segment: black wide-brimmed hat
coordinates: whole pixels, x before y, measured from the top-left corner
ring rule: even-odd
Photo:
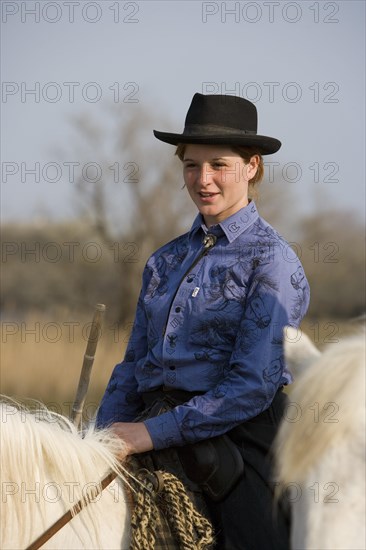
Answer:
[[[257,110],[255,105],[242,97],[227,95],[204,95],[197,92],[193,98],[186,117],[184,130],[182,134],[154,131],[155,137],[164,142],[175,145],[181,143],[255,146],[262,154],[272,154],[279,150],[281,143],[278,139],[257,134]]]

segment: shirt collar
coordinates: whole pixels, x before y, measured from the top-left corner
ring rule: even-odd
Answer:
[[[259,216],[255,203],[252,201],[248,203],[249,204],[237,212],[216,225],[212,226],[208,229],[205,224],[203,217],[200,213],[197,215],[191,227],[190,234],[196,233],[201,228],[206,233],[211,233],[217,236],[224,234],[229,242],[231,243],[249,227],[254,223]]]

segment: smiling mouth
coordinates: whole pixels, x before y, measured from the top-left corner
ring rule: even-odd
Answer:
[[[198,194],[203,198],[210,198],[216,196],[218,193],[199,192]]]

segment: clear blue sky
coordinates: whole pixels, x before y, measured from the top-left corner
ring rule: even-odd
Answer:
[[[363,216],[365,207],[365,71],[365,1],[236,2],[166,1],[100,1],[44,2],[2,1],[2,7],[2,158],[1,208],[3,220],[31,220],[44,208],[55,219],[72,214],[70,183],[65,177],[53,185],[49,180],[57,174],[49,163],[59,162],[53,152],[69,141],[70,121],[75,114],[86,111],[92,116],[100,116],[104,100],[124,102],[125,109],[147,108],[171,120],[171,127],[158,129],[181,130],[192,95],[197,91],[208,93],[237,93],[255,101],[259,112],[259,132],[279,138],[283,144],[281,151],[271,159],[285,169],[289,162],[301,167],[301,176],[297,185],[300,209],[318,208],[311,199],[316,187],[321,187],[332,204],[338,208],[346,207]],[[37,161],[40,167],[40,182],[29,171]],[[41,169],[50,166],[44,180]],[[134,98],[138,103],[127,103]]]

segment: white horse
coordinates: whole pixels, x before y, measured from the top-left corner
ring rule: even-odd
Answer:
[[[353,550],[366,548],[365,520],[365,364],[365,332],[347,338],[342,342],[330,344],[322,355],[304,334],[299,335],[295,329],[287,328],[285,351],[288,366],[299,379],[290,395],[290,401],[275,444],[278,481],[290,501],[292,516],[291,543],[293,550]]]
[[[194,506],[181,482],[168,472],[147,473],[138,463],[129,465],[132,474],[124,468],[119,459],[127,456],[124,442],[109,429],[94,431],[92,427],[83,437],[68,419],[49,411],[41,404],[32,412],[8,399],[0,403],[0,480],[1,490],[0,529],[0,548],[16,550],[41,547],[38,538],[67,512],[76,508],[82,510],[46,542],[41,545],[42,549],[69,550],[89,549],[110,550],[127,550],[131,547],[152,550],[162,537],[169,548],[193,548],[200,550],[211,547],[213,541],[211,524]],[[107,474],[120,476],[100,492],[100,486]],[[86,499],[91,503],[84,506]],[[158,491],[160,498],[154,498]]]
[[[116,457],[124,454],[124,443],[109,431],[88,432],[83,439],[72,423],[65,418],[48,412],[45,408],[39,407],[32,413],[8,400],[0,403],[1,467],[1,511],[0,515],[1,549],[24,549],[77,502],[89,494],[93,495],[93,502],[86,507],[42,547],[46,549],[128,549],[130,536],[130,519],[125,491],[126,486],[120,478],[115,480],[101,494],[96,495],[97,486],[109,469],[123,476],[125,471]]]

